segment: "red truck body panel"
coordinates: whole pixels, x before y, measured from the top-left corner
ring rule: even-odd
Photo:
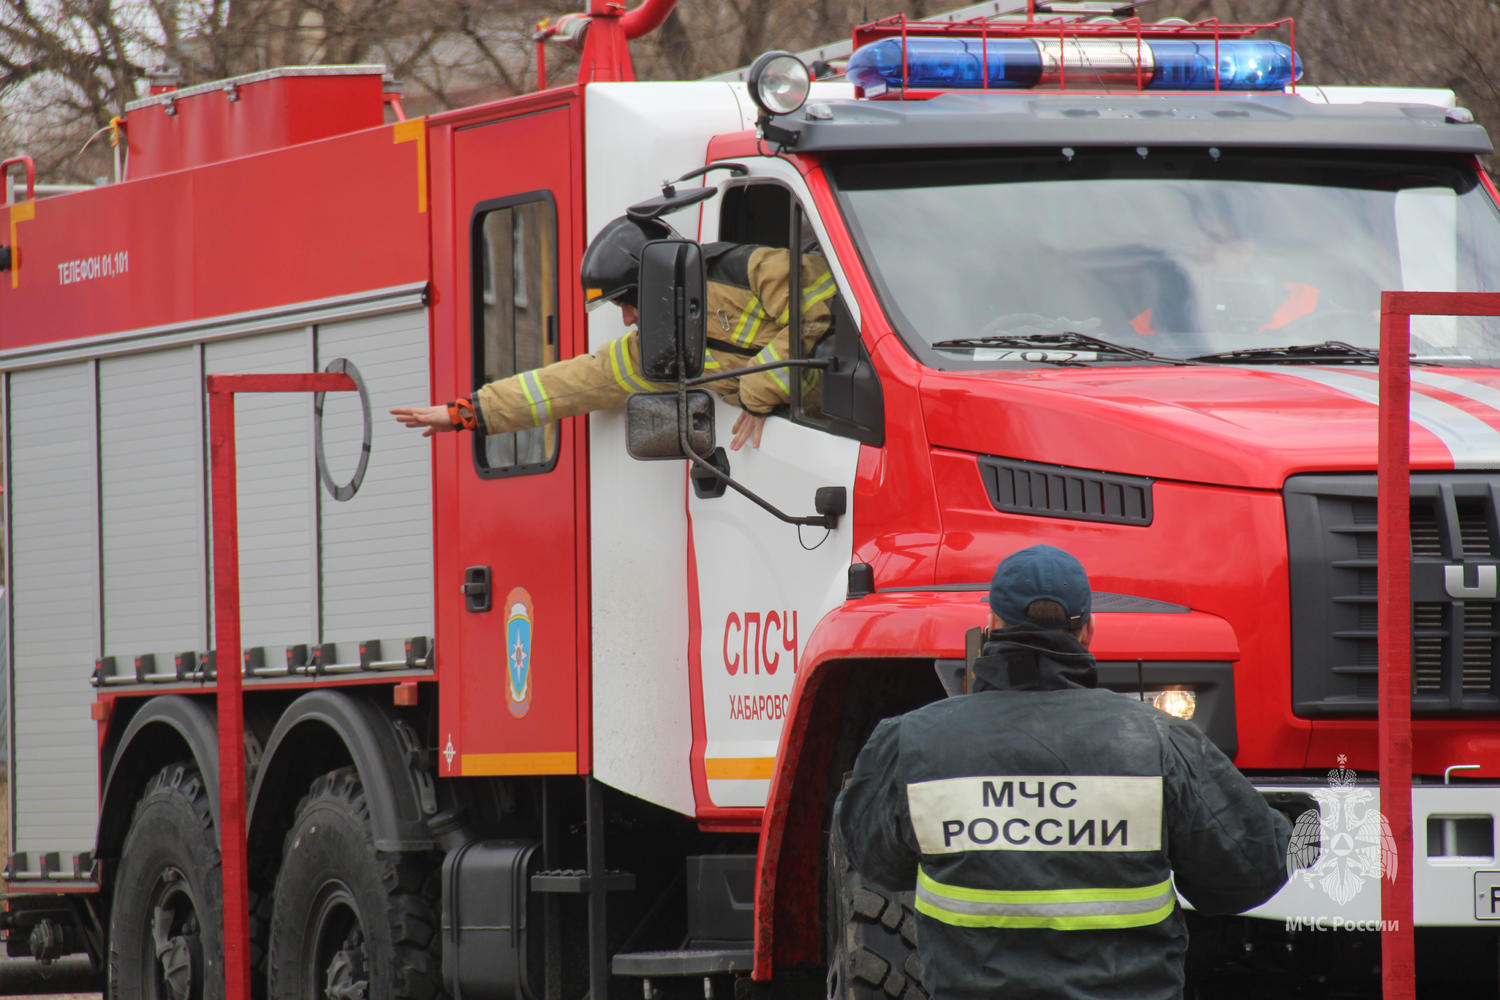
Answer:
[[[245,157],[9,208],[18,262],[6,283],[0,350],[184,323],[429,279],[421,123],[412,121],[295,146],[264,156]],[[339,173],[339,184],[324,183],[331,172]],[[14,223],[18,211],[31,217]]]

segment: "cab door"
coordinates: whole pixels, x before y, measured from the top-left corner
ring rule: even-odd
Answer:
[[[804,648],[821,617],[844,600],[852,551],[852,508],[833,530],[786,525],[734,491],[701,493],[689,488],[690,588],[700,626],[689,642],[697,707],[691,765],[699,817],[747,817],[766,803],[779,741]],[[821,375],[781,370],[777,380],[793,399],[765,422],[761,447],[746,447],[725,456],[735,479],[790,515],[811,515],[819,488],[842,487],[851,503],[860,442],[839,432],[820,416]],[[838,277],[838,262],[827,254],[825,234],[818,220],[801,207],[809,202],[800,178],[781,161],[746,160],[751,176],[731,185],[705,211],[705,238],[789,250],[806,261],[819,254]],[[829,299],[847,332],[857,335],[857,329],[835,281]],[[720,399],[716,419],[721,445],[739,414]],[[736,318],[716,313],[708,318],[709,338],[726,338]],[[806,304],[814,295],[828,299],[829,286],[819,286],[798,296]]]
[[[440,443],[439,506],[453,522],[439,526],[438,599],[447,606],[439,653],[446,668],[442,690],[440,742],[444,775],[574,774],[588,770],[586,679],[587,652],[580,559],[588,541],[581,493],[585,422],[569,421],[511,433],[444,435]],[[465,395],[487,382],[547,364],[582,350],[582,323],[569,275],[576,274],[575,169],[579,111],[575,100],[552,101],[506,118],[456,125],[446,138],[452,161],[435,156],[436,170],[451,169],[450,231],[440,236],[453,262],[452,300],[445,311],[453,321],[452,396]]]

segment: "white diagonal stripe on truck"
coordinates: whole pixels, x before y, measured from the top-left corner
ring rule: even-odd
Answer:
[[[1500,431],[1476,416],[1458,407],[1416,391],[1411,396],[1411,421],[1434,435],[1446,447],[1453,458],[1455,468],[1492,468],[1500,464]],[[1276,374],[1299,378],[1340,391],[1378,406],[1379,402],[1379,382],[1353,374],[1323,369],[1290,370],[1282,367]],[[1484,402],[1471,391],[1477,388],[1473,383],[1463,382],[1466,397]],[[1440,387],[1422,378],[1422,383]]]
[[[1497,417],[1500,417],[1500,388],[1459,376],[1414,368],[1411,372],[1411,377],[1414,383],[1421,383],[1465,398],[1489,407],[1495,410]]]

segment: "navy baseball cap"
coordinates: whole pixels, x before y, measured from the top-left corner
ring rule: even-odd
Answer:
[[[1086,571],[1077,558],[1055,546],[1039,544],[1012,553],[997,565],[989,591],[988,603],[992,611],[1008,625],[1028,623],[1044,628],[1067,630],[1080,627],[1089,620],[1091,608],[1091,591]],[[1051,600],[1062,606],[1069,618],[1066,624],[1035,621],[1025,613],[1029,605],[1037,600]]]

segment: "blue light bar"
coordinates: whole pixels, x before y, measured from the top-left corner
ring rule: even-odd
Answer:
[[[917,89],[983,88],[986,84],[984,62],[987,54],[988,68],[988,86],[993,89],[1032,88],[1040,82],[1043,67],[1040,50],[1031,40],[993,39],[982,45],[979,39],[958,39],[908,38],[905,43],[906,63],[905,86]],[[865,89],[878,92],[903,86],[902,45],[901,39],[889,38],[859,48],[850,56],[845,73],[847,80]]]
[[[1210,40],[1166,40],[1106,39],[916,38],[905,39],[905,71],[903,75],[903,41],[892,37],[860,47],[850,56],[845,78],[873,95],[904,86],[914,89],[1019,89],[1064,85],[1084,89],[1093,86],[1175,90],[1261,90],[1279,90],[1302,76],[1301,62],[1284,43],[1264,40],[1226,39],[1218,41],[1217,80],[1215,72],[1215,43]]]
[[[1296,58],[1294,67],[1292,50],[1285,44],[1269,40],[1239,39],[1218,42],[1218,88],[1224,90],[1280,90],[1302,76],[1301,59]],[[1215,46],[1212,41],[1154,40],[1147,43],[1153,55],[1155,72],[1149,85],[1152,89],[1190,90],[1211,90],[1215,88]]]

